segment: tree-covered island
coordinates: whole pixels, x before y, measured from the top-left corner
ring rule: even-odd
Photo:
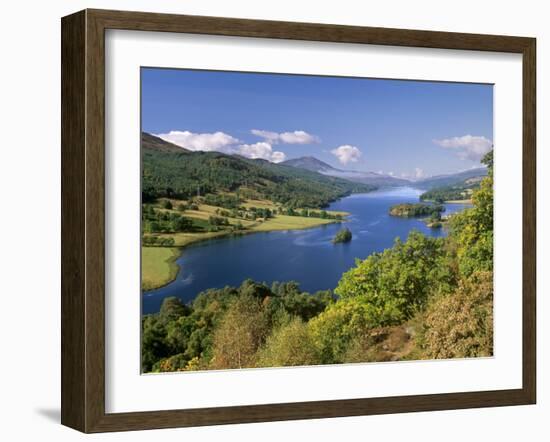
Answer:
[[[341,243],[346,243],[351,241],[352,239],[352,233],[349,228],[344,228],[339,231],[336,234],[332,241],[334,244]]]
[[[434,216],[432,215],[438,216],[445,211],[445,206],[439,204],[411,203],[400,203],[402,204],[397,204],[390,207],[389,212],[390,216],[407,217],[411,217]]]

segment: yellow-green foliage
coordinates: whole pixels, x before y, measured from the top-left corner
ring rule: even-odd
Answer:
[[[268,337],[265,346],[258,353],[257,366],[264,367],[312,365],[321,364],[320,356],[311,333],[307,325],[299,318],[295,317],[287,324],[280,327],[274,331],[272,335]]]
[[[450,242],[454,242],[459,268],[462,275],[469,276],[475,271],[482,270],[489,271],[493,270],[493,186],[492,151],[483,159],[489,167],[489,175],[482,180],[480,187],[472,196],[473,207],[453,216],[451,220]]]
[[[493,276],[492,272],[476,272],[469,278],[461,282],[459,286],[453,293],[436,298],[428,307],[424,315],[424,330],[419,339],[426,358],[460,358],[486,356],[492,356],[493,352]]]
[[[365,334],[371,328],[377,325],[377,321],[379,314],[374,306],[367,301],[365,297],[356,297],[358,298],[342,299],[331,305],[323,312],[309,322],[310,329],[316,346],[319,350],[321,357],[322,363],[335,363],[342,362],[343,357],[352,341]]]
[[[262,311],[261,301],[251,296],[244,295],[240,297],[231,305],[214,333],[213,342],[212,358],[210,364],[211,368],[240,368],[253,367],[255,363],[255,355],[260,345],[264,342],[268,332],[266,318]]]

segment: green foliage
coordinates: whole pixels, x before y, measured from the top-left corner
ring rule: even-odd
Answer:
[[[492,271],[493,267],[493,191],[492,150],[484,157],[484,161],[490,166],[488,176],[482,180],[480,187],[472,196],[473,207],[455,215],[451,218],[449,241],[451,241],[456,249],[457,258],[461,274],[467,277],[476,271]]]
[[[166,199],[164,199],[160,201],[160,207],[164,209],[168,209],[171,210],[173,207],[171,201]]]
[[[164,207],[168,204],[172,208],[171,202],[167,200],[163,200],[159,203],[166,210],[158,210],[149,204],[142,205],[142,223],[144,232],[149,233],[171,233],[189,231],[193,231],[193,221],[177,213],[171,212]],[[155,242],[149,242],[148,245],[155,245]]]
[[[334,244],[341,243],[346,243],[351,241],[352,239],[352,232],[348,229],[350,228],[344,228],[337,232],[337,233],[333,239],[332,241]]]
[[[375,325],[387,325],[399,323],[411,317],[417,310],[422,308],[431,292],[447,291],[454,282],[454,277],[444,245],[444,239],[427,237],[416,231],[412,231],[406,242],[396,239],[394,246],[380,253],[374,253],[364,260],[357,262],[356,266],[344,274],[335,291],[343,299],[360,297],[374,309],[372,314],[375,315]]]
[[[308,326],[300,318],[293,318],[290,322],[278,328],[268,337],[264,346],[258,351],[256,365],[260,367],[315,365],[322,363],[321,355],[317,349],[316,343]]]
[[[174,239],[169,237],[161,237],[145,235],[142,239],[142,245],[145,246],[151,246],[170,247],[174,245],[175,243]]]
[[[190,308],[181,303],[181,300],[175,297],[168,297],[163,300],[158,316],[158,319],[161,324],[166,324],[171,321],[177,319],[190,313]]]
[[[246,279],[239,288],[229,287],[208,290],[198,295],[190,305],[184,305],[176,298],[171,297],[164,300],[159,313],[146,316],[143,321],[142,367],[144,371],[173,371],[177,370],[255,366],[257,359],[257,353],[272,333],[294,320],[307,321],[316,316],[336,300],[330,291],[322,291],[315,294],[303,293],[296,282],[273,283],[272,287]]]
[[[354,298],[341,299],[327,308],[327,309],[309,322],[309,325],[314,342],[320,356],[321,363],[326,364],[337,363],[342,362],[344,356],[350,344],[356,339],[367,332],[371,328],[377,325],[380,315],[377,307],[369,303],[365,297],[358,297]]]
[[[425,192],[420,195],[420,201],[434,201],[438,203],[442,203],[446,201],[461,200],[469,199],[475,189],[479,188],[479,181],[475,180],[476,181],[467,181],[463,183],[451,186],[438,187]]]
[[[226,208],[227,209],[234,209],[239,207],[243,200],[235,196],[220,194],[222,195],[209,194],[204,197],[204,203],[209,205]]]
[[[410,217],[427,216],[440,215],[441,212],[445,211],[445,207],[439,204],[410,203],[402,203],[391,206],[389,212],[391,216]]]

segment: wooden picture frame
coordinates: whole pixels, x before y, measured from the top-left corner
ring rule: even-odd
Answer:
[[[536,281],[536,76],[535,69],[536,41],[532,38],[302,23],[99,10],[85,10],[62,18],[62,383],[62,424],[84,432],[98,432],[301,419],[531,404],[536,401],[536,315],[535,299]],[[105,412],[105,191],[105,33],[107,29],[184,33],[297,40],[516,53],[522,55],[523,73],[523,384],[519,389],[323,401],[109,414]]]

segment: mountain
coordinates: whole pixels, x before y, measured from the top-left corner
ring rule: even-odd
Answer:
[[[477,168],[457,173],[434,176],[415,182],[415,187],[428,190],[439,187],[445,187],[457,185],[465,185],[472,184],[472,182],[478,181],[483,177],[487,175],[487,168]]]
[[[141,144],[143,149],[156,151],[168,153],[190,153],[190,151],[182,147],[176,145],[172,143],[166,141],[160,138],[145,132],[142,132]]]
[[[337,169],[322,161],[312,156],[307,156],[288,160],[281,164],[320,173],[324,175],[342,178],[350,181],[377,186],[402,186],[412,184],[408,180],[397,178],[387,175],[371,172],[354,171]]]
[[[261,160],[248,159],[243,157],[216,152],[189,151],[152,135],[142,132],[142,200],[146,202],[161,197],[169,197],[187,199],[198,195],[213,194],[224,192],[234,192],[246,198],[258,198],[267,199],[291,207],[322,208],[338,198],[354,193],[374,191],[375,186],[349,181],[338,177],[325,175],[320,173],[283,164],[276,164]]]
[[[287,160],[281,163],[281,164],[298,168],[304,169],[315,172],[322,173],[324,172],[328,174],[332,171],[336,171],[339,170],[334,168],[328,164],[312,156],[305,156],[303,157]]]

